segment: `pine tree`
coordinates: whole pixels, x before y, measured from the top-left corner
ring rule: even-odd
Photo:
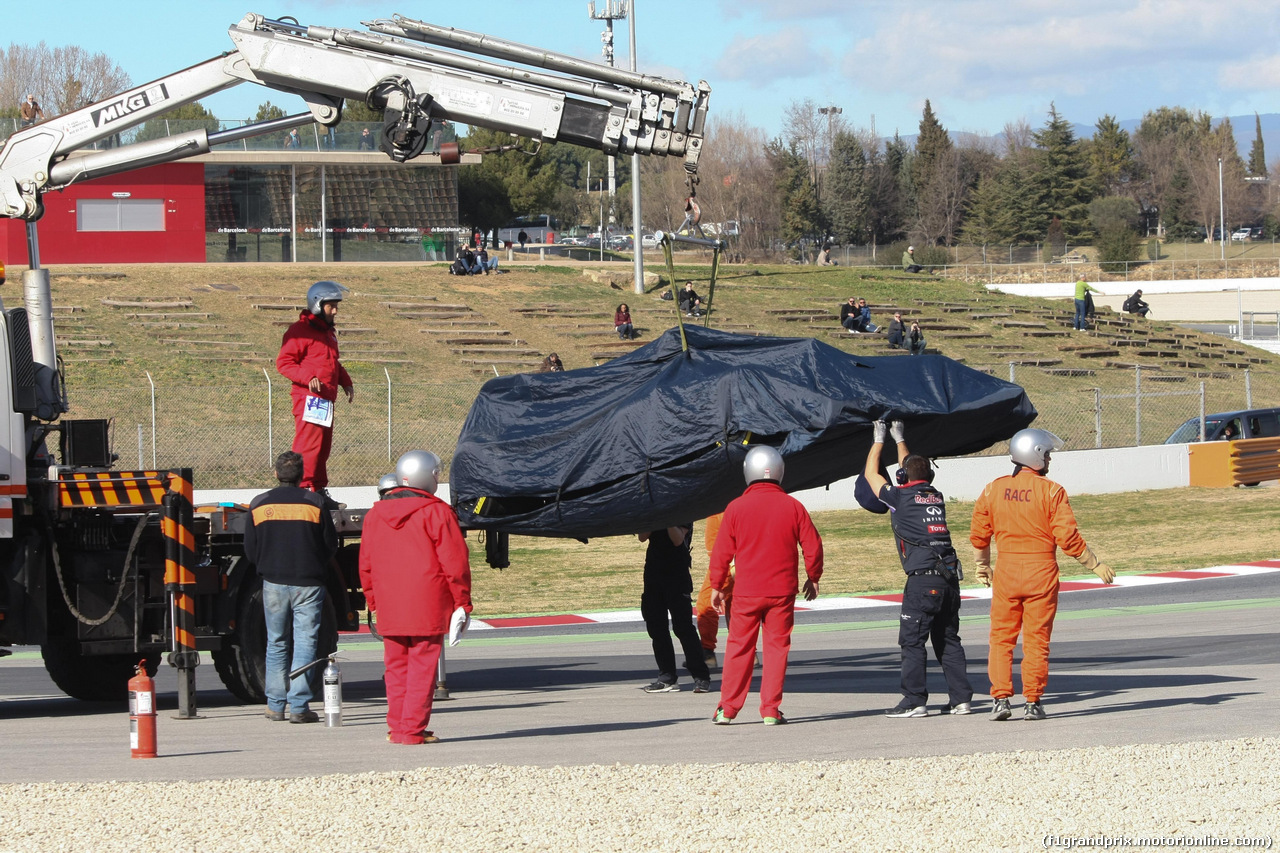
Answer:
[[[1101,192],[1107,195],[1118,195],[1131,181],[1135,169],[1134,152],[1128,132],[1121,128],[1113,115],[1105,115],[1095,124],[1096,130],[1089,147],[1090,176]]]
[[[980,179],[976,188],[970,198],[961,234],[965,240],[982,246],[985,260],[986,247],[990,244],[1009,242],[1015,229],[1010,219],[1010,210],[1002,196],[1001,173],[997,171]]]
[[[1035,208],[1041,235],[1055,215],[1061,220],[1067,239],[1077,240],[1091,236],[1087,206],[1096,194],[1080,142],[1076,138],[1069,123],[1057,113],[1055,105],[1051,104],[1049,118],[1044,127],[1033,134],[1036,147],[1034,162],[1035,170],[1032,179],[1035,191]]]
[[[912,180],[917,198],[923,198],[926,189],[934,181],[939,164],[952,149],[953,145],[948,133],[938,120],[932,110],[930,101],[926,99],[919,127],[919,133],[912,162]]]
[[[822,232],[822,214],[806,161],[799,154],[794,145],[786,146],[779,139],[768,144],[767,155],[774,170],[775,180],[781,204],[781,236],[787,243],[799,243],[803,240],[817,238]]]
[[[1255,177],[1266,177],[1267,173],[1264,143],[1259,115],[1255,112],[1255,139],[1252,144],[1250,151],[1248,163],[1248,175]]]
[[[866,183],[867,158],[862,146],[853,134],[841,132],[834,137],[826,179],[825,206],[827,219],[830,223],[833,235],[839,242],[847,244],[860,242],[867,229],[869,201]]]

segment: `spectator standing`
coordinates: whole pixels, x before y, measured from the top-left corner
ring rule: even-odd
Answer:
[[[44,118],[43,110],[33,94],[29,93],[24,101],[20,104],[20,127],[23,128],[34,126],[38,121]]]
[[[912,321],[908,338],[909,353],[914,356],[924,354],[926,347],[926,342],[919,325],[918,321]]]
[[[367,150],[371,151],[375,150],[375,138],[368,127],[363,127],[360,133],[357,148],[359,150]]]
[[[440,476],[440,458],[429,451],[413,450],[398,458],[395,474],[399,487],[389,491],[365,513],[359,560],[359,573],[369,612],[376,612],[378,629],[383,638],[387,710],[388,741],[399,744],[433,743],[439,741],[429,727],[439,658],[453,619],[468,621],[472,608],[468,549],[451,506],[435,496]]]
[[[914,247],[909,245],[902,257],[902,267],[905,272],[910,273],[923,273],[924,267],[917,263],[914,256]]]
[[[320,496],[299,486],[304,470],[303,457],[295,451],[284,451],[275,460],[275,473],[280,485],[254,498],[250,503],[243,544],[244,554],[263,578],[262,596],[267,633],[265,688],[267,699],[266,719],[283,722],[288,705],[290,723],[314,723],[319,717],[308,705],[314,697],[317,668],[290,680],[287,674],[317,659],[325,594],[326,571],[338,545],[335,525]]]
[[[629,306],[625,303],[621,303],[615,311],[615,330],[620,339],[627,340],[633,339],[636,335],[629,310]]]
[[[906,328],[902,319],[901,312],[895,311],[893,316],[893,320],[888,324],[888,343],[891,348],[902,348],[906,332]]]
[[[283,148],[287,149],[300,149],[300,137],[296,128],[290,130],[285,139]]]
[[[517,240],[523,253],[526,249],[525,248],[529,238],[527,234],[523,229],[517,234]]]
[[[285,332],[276,362],[278,372],[292,382],[291,393],[295,423],[295,436],[292,449],[303,456],[304,468],[301,486],[324,494],[326,508],[339,508],[328,495],[327,460],[331,452],[335,404],[339,387],[346,393],[349,403],[354,401],[354,390],[351,378],[341,363],[335,329],[338,306],[348,288],[332,281],[321,281],[312,285],[307,292],[307,307]]]
[[[684,524],[637,535],[641,542],[647,542],[641,610],[659,671],[658,679],[643,688],[648,694],[679,691],[672,632],[680,640],[685,656],[685,665],[693,679],[693,693],[710,693],[709,669],[703,655],[700,640],[692,620],[692,582],[690,573],[692,524]]]
[[[969,715],[973,693],[967,674],[967,664],[959,633],[960,589],[961,571],[947,526],[945,497],[932,486],[933,472],[928,458],[910,454],[905,441],[905,425],[896,419],[890,426],[881,420],[874,423],[874,438],[862,473],[869,486],[888,508],[898,557],[907,576],[900,615],[898,640],[901,651],[901,701],[885,715],[896,718],[927,717],[927,641],[931,643],[948,685],[949,701],[943,709],[943,714]],[[890,484],[880,472],[883,445],[889,434],[895,439],[900,466],[897,487]]]
[[[1145,319],[1150,311],[1148,303],[1142,300],[1143,291],[1138,288],[1123,304],[1123,310],[1128,313],[1135,314],[1139,314]]]
[[[717,725],[730,724],[745,703],[755,663],[756,643],[763,627],[764,645],[759,712],[765,725],[786,724],[781,708],[797,592],[797,545],[804,551],[806,578],[803,588],[805,600],[815,600],[823,567],[822,541],[802,503],[785,493],[780,485],[786,468],[780,453],[770,446],[756,446],[749,451],[743,464],[747,490],[727,507],[710,561],[714,606],[722,612],[731,561],[736,565],[733,611],[722,675],[721,699],[712,720]]]
[[[1082,276],[1075,284],[1074,299],[1075,317],[1074,315],[1073,329],[1077,331],[1088,331],[1088,326],[1086,315],[1089,307],[1087,297],[1088,293],[1100,293],[1100,291],[1087,283]]]
[[[1014,466],[1013,473],[990,482],[975,503],[969,539],[975,550],[976,577],[992,589],[988,670],[993,700],[992,721],[1006,721],[1012,714],[1009,698],[1013,695],[1012,660],[1020,632],[1023,644],[1022,691],[1026,701],[1023,720],[1045,720],[1041,699],[1047,685],[1049,645],[1058,603],[1059,583],[1056,550],[1060,548],[1109,585],[1114,581],[1115,572],[1096,557],[1079,532],[1065,488],[1047,478],[1052,452],[1063,447],[1058,436],[1041,429],[1022,429],[1010,441],[1010,456]],[[990,545],[994,538],[998,549],[996,564],[992,567]]]

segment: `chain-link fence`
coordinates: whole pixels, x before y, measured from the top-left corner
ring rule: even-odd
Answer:
[[[1038,369],[1009,364],[1007,378],[1025,387],[1039,414],[1034,424],[1062,437],[1069,450],[1161,444],[1185,421],[1207,414],[1278,405],[1280,401],[1280,374],[1264,370],[1209,372],[1204,377],[1135,367],[1130,371],[1128,384],[1112,381],[1107,387],[1065,386],[1060,379],[1048,376]],[[988,451],[997,454],[1005,449],[1001,445]]]
[[[261,383],[205,386],[153,386],[147,380],[129,387],[90,386],[68,389],[74,404],[68,417],[110,417],[113,421],[113,447],[120,467],[192,467],[200,488],[250,488],[271,484],[273,457],[291,445],[294,430],[289,383],[265,370]],[[1280,399],[1280,375],[1265,371],[1246,371],[1202,379],[1135,368],[1128,388],[1113,383],[1109,388],[1070,387],[1036,369],[1009,364],[1006,378],[1023,385],[1040,414],[1035,424],[1057,433],[1071,450],[1161,443],[1185,420],[1210,413],[1273,405]],[[383,384],[361,381],[354,404],[339,398],[329,471],[333,485],[372,485],[406,449],[423,448],[439,453],[448,468],[461,427],[479,387],[474,383],[395,383],[387,373]],[[1006,448],[1000,444],[986,453],[1003,454]]]
[[[262,383],[248,385],[152,386],[148,381],[129,387],[92,386],[68,389],[73,405],[67,417],[108,417],[112,419],[112,451],[118,455],[117,467],[192,467],[198,488],[249,488],[271,483],[274,456],[291,446],[294,430],[289,382],[264,372]],[[341,396],[336,408],[333,448],[328,467],[333,485],[366,485],[375,483],[405,450],[424,447],[439,454],[447,466],[477,387],[473,384],[394,384],[388,375],[383,386],[362,382],[351,405]]]

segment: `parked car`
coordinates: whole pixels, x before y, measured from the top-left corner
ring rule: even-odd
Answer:
[[[1205,437],[1207,441],[1272,437],[1280,436],[1280,408],[1263,408],[1205,415],[1204,419]],[[1169,444],[1192,443],[1200,441],[1200,417],[1192,417],[1177,427],[1164,443]]]
[[[1251,229],[1247,227],[1241,227],[1231,233],[1231,240],[1234,242],[1243,242],[1247,240],[1251,237]]]
[[[1253,240],[1260,240],[1264,238],[1264,228],[1261,226],[1255,226],[1250,229],[1250,238]]]
[[[642,249],[657,249],[659,244],[655,235],[651,233],[642,234],[641,239]]]

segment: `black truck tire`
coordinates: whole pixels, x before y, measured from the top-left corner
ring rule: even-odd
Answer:
[[[77,642],[55,642],[40,647],[47,672],[61,690],[74,698],[86,701],[100,701],[122,704],[128,701],[128,683],[139,661],[145,660],[148,674],[154,677],[161,659],[160,654],[146,655],[135,653],[90,656],[82,654]]]
[[[216,670],[225,687],[243,703],[265,703],[265,658],[267,639],[260,578],[253,578],[250,587],[242,591],[237,615],[236,630],[223,648],[212,653]],[[327,656],[337,649],[337,620],[331,599],[326,597],[321,623],[318,656]],[[319,670],[313,670],[312,675],[317,677]]]

